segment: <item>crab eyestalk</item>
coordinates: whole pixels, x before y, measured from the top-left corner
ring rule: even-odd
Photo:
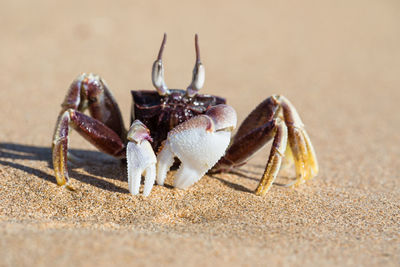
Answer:
[[[187,88],[187,95],[192,97],[192,96],[196,95],[199,90],[203,87],[205,79],[205,69],[202,63],[201,62],[200,55],[200,51],[198,43],[198,36],[196,33],[195,37],[195,41],[196,59],[195,65],[193,71],[193,75],[191,83]]]
[[[162,42],[157,59],[155,61],[153,64],[152,69],[152,82],[154,86],[160,95],[166,95],[170,94],[170,91],[169,91],[164,79],[164,67],[162,61],[162,55],[165,45],[167,36],[165,32],[164,35],[163,40]]]

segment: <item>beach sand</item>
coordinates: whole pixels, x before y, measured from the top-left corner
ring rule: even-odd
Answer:
[[[104,1],[1,1],[0,6],[0,91],[0,266],[96,266],[127,265],[154,266],[165,265],[188,266],[289,266],[400,266],[400,117],[398,104],[400,100],[400,3],[396,1],[251,1],[241,4],[229,1],[170,1],[162,2]],[[297,108],[314,145],[320,165],[319,176],[294,189],[274,186],[264,198],[253,193],[263,172],[268,155],[268,146],[257,154],[235,174],[219,174],[205,177],[187,190],[178,190],[168,186],[155,186],[149,197],[130,195],[127,189],[126,167],[116,160],[99,152],[76,133],[71,134],[71,149],[82,160],[68,166],[75,193],[58,187],[52,170],[50,145],[55,122],[68,86],[80,72],[99,73],[108,83],[120,105],[127,128],[131,103],[130,90],[151,89],[150,70],[164,32],[169,33],[165,53],[166,81],[170,88],[186,88],[190,81],[194,60],[193,33],[199,33],[202,59],[206,69],[206,83],[201,92],[224,96],[236,110],[240,122],[263,99],[273,94],[284,94]],[[166,185],[171,185],[174,172],[170,172]],[[289,169],[283,176],[294,174]]]

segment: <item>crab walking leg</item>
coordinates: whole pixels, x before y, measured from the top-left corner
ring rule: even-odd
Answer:
[[[174,186],[183,189],[192,185],[200,179],[209,169],[213,167],[224,154],[230,142],[231,132],[236,127],[236,114],[232,107],[225,105],[217,105],[209,110],[203,115],[197,116],[175,127],[168,135],[167,140],[163,148],[158,157],[158,167],[157,182],[163,182],[167,172],[172,163],[175,156],[180,159],[181,165],[176,175]]]
[[[156,157],[149,141],[152,141],[148,128],[138,120],[135,120],[132,124],[127,135],[128,143],[126,152],[127,160],[128,181],[129,191],[134,195],[139,194],[140,183],[142,174],[145,173],[145,184],[143,194],[145,196],[149,195],[154,184],[156,173],[155,169],[156,163]]]
[[[69,180],[67,168],[68,159],[78,159],[68,152],[68,137],[70,126],[78,131],[84,137],[102,151],[113,156],[120,157],[124,154],[124,141],[126,134],[119,108],[111,92],[102,78],[94,74],[87,74],[83,73],[76,78],[72,83],[61,106],[61,111],[58,117],[53,137],[52,149],[53,167],[55,171],[56,180],[59,185],[63,185],[67,184]],[[92,117],[85,116],[82,112],[88,109]]]
[[[299,185],[312,178],[316,176],[318,172],[318,165],[316,161],[315,153],[306,132],[294,129],[296,130],[291,130],[295,133],[288,138],[290,145],[287,146],[284,160],[283,160],[281,169],[285,168],[290,166],[292,162],[294,162],[296,171],[296,177],[295,181],[285,184],[276,184],[285,187],[290,187]],[[291,146],[294,146],[295,153],[292,152]],[[289,166],[283,166],[288,164]]]
[[[63,102],[61,105],[62,109],[60,115],[70,108],[82,112],[87,109],[89,110],[91,117],[101,122],[116,133],[123,140],[126,136],[126,131],[124,127],[123,121],[119,107],[110,90],[105,82],[100,76],[90,73],[88,74],[84,73],[80,75],[72,82]]]
[[[280,113],[280,108],[279,104],[275,98],[269,97],[260,103],[245,119],[241,124],[225,154],[212,170],[215,172],[228,171],[236,167],[241,166],[246,163],[247,160],[274,138],[276,123],[276,118]]]
[[[291,149],[289,144],[287,144],[283,159],[282,160],[281,164],[280,171],[285,170],[293,166],[295,162],[294,159],[293,153]],[[292,187],[297,181],[296,177],[295,176],[294,181],[287,183],[283,183],[275,182],[272,184],[284,187]]]
[[[273,95],[260,103],[246,118],[240,126],[231,144],[226,153],[213,168],[213,172],[227,171],[245,164],[247,160],[272,139],[274,139],[274,143],[272,147],[270,156],[260,184],[256,190],[256,194],[260,195],[264,195],[273,183],[280,169],[291,166],[293,162],[296,169],[296,180],[288,184],[278,184],[284,186],[290,186],[301,183],[316,176],[318,172],[318,165],[315,153],[309,138],[302,122],[295,108],[285,97],[278,95]]]
[[[235,136],[232,143],[227,150],[226,153],[216,165],[214,166],[213,171],[217,172],[222,171],[228,171],[238,166],[241,166],[253,155],[274,137],[276,125],[276,119],[271,119],[273,120],[267,122],[263,125],[259,127],[254,129],[238,138]]]
[[[66,112],[59,117],[58,122],[53,139],[52,148],[52,155],[53,167],[55,172],[56,180],[58,185],[65,185],[69,181],[69,177],[67,169],[67,164],[68,132],[68,127],[70,121],[68,112]]]
[[[308,158],[308,154],[306,145],[302,134],[300,130],[292,126],[289,126],[289,143],[293,152],[294,162],[295,160],[296,177],[297,181],[296,181],[295,185],[298,185],[304,183],[306,178],[310,175],[309,169],[307,164]]]
[[[256,190],[256,195],[264,196],[268,191],[273,183],[280,169],[281,163],[286,149],[287,143],[287,127],[282,121],[278,120],[275,132],[275,137],[271,149],[269,158],[264,173],[260,182]]]
[[[58,185],[63,185],[68,184],[69,179],[67,167],[68,139],[68,134],[71,127],[77,131],[82,136],[100,150],[110,155],[117,157],[123,157],[125,147],[119,136],[113,131],[101,122],[78,111],[72,109],[68,109],[59,117],[53,139],[52,148],[53,167],[55,171],[56,178]]]
[[[307,180],[314,177],[318,174],[319,170],[319,166],[318,164],[316,155],[310,139],[306,131],[304,129],[303,134],[305,140],[308,153],[308,159],[309,159],[308,163],[310,164],[311,170],[311,175]]]
[[[297,181],[296,181],[295,185],[303,184],[305,181],[314,177],[318,174],[318,165],[317,160],[314,149],[308,136],[304,128],[304,125],[301,120],[296,110],[289,100],[282,96],[279,96],[279,100],[283,109],[284,119],[286,124],[288,128],[288,137],[290,148],[291,148],[295,164]]]
[[[281,166],[281,170],[287,169],[293,166],[294,162],[293,152],[292,151],[289,144],[288,146],[287,144],[284,156],[282,162]]]

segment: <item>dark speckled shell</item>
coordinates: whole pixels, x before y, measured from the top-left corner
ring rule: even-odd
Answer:
[[[162,141],[166,139],[168,132],[177,125],[197,115],[202,114],[209,108],[216,105],[226,103],[225,99],[217,96],[197,94],[196,96],[190,98],[186,96],[186,92],[182,90],[170,89],[171,94],[166,96],[161,96],[155,91],[145,90],[135,91],[131,91],[133,98],[133,103],[131,117],[131,123],[136,119],[140,120],[143,123],[149,128],[153,141],[152,145],[154,150],[157,151]]]

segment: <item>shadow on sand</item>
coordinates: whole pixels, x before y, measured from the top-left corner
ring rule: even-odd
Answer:
[[[68,168],[70,176],[80,181],[105,190],[122,193],[130,193],[127,189],[121,187],[100,178],[99,177],[106,177],[114,180],[127,181],[126,164],[122,161],[111,157],[100,152],[94,151],[75,149],[69,149],[70,153],[79,159],[69,163]],[[47,173],[41,170],[15,162],[15,160],[29,160],[45,162],[50,169],[52,169],[51,147],[41,147],[11,143],[0,143],[0,165],[17,169],[42,179],[56,184],[56,180],[54,176]],[[249,192],[253,191],[239,184],[234,183],[213,174],[208,174],[213,178],[218,180],[237,191]],[[253,177],[248,174],[259,176],[260,173],[241,169],[229,171],[232,174],[247,179],[258,181],[258,177]],[[78,168],[82,168],[89,174],[83,174],[74,170]]]
[[[130,192],[126,189],[94,176],[103,176],[111,179],[124,181],[126,178],[126,166],[119,160],[115,159],[100,152],[86,150],[70,149],[69,151],[80,159],[79,162],[75,161],[68,166],[70,176],[80,181],[102,189],[114,192],[128,193]],[[12,162],[15,160],[30,160],[46,162],[48,167],[52,169],[51,151],[51,147],[41,147],[17,144],[15,143],[0,143],[0,165],[7,166],[20,170],[42,179],[56,184],[56,180],[54,176],[47,173],[41,170],[26,166],[20,163]],[[83,174],[74,170],[78,168],[82,168],[91,175]]]

